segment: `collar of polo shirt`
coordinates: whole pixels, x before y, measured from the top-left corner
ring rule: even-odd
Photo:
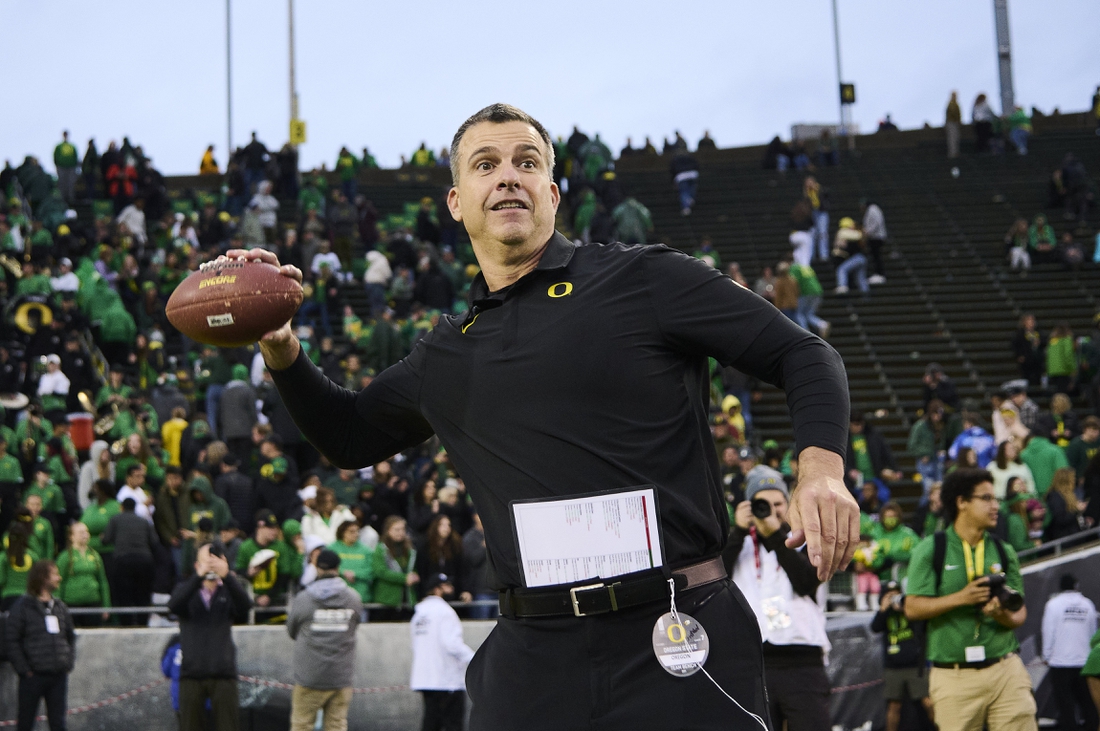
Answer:
[[[548,242],[535,270],[550,270],[562,268],[568,265],[572,258],[577,246],[556,230]],[[490,297],[483,273],[479,271],[472,283],[470,289],[470,302],[475,303]]]

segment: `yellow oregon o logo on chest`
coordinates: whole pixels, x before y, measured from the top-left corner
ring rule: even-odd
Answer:
[[[552,298],[559,298],[567,296],[571,294],[573,290],[573,284],[570,282],[560,282],[548,287],[547,294]]]

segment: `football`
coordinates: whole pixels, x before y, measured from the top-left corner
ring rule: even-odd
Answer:
[[[185,335],[198,342],[221,347],[238,347],[256,342],[267,332],[277,329],[293,317],[303,300],[303,290],[298,282],[281,274],[277,266],[261,262],[239,261],[214,262],[191,274],[175,288],[166,306],[166,314],[170,322]]]

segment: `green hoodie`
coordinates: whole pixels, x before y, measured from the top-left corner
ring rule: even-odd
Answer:
[[[354,580],[347,581],[348,585],[358,593],[364,602],[371,602],[371,588],[373,581],[373,567],[374,559],[372,551],[358,542],[350,546],[340,540],[326,547],[339,555],[340,559],[339,569],[341,576],[350,571],[354,574]]]
[[[908,562],[913,549],[920,541],[920,537],[909,527],[899,522],[897,526],[889,531],[880,521],[873,524],[870,535],[877,544],[878,549],[875,562],[874,569],[878,570],[880,579],[885,580],[895,579],[901,581],[906,575]],[[897,576],[893,576],[894,566],[897,566]]]
[[[194,531],[198,530],[198,523],[203,517],[212,519],[214,531],[220,531],[226,524],[231,516],[229,508],[226,502],[214,494],[211,483],[205,476],[196,475],[187,486],[190,499],[190,525],[183,528]],[[201,496],[202,500],[196,499],[196,493]]]
[[[1072,337],[1059,336],[1050,338],[1046,352],[1047,372],[1050,376],[1072,376],[1077,373],[1078,365],[1074,341]]]
[[[46,518],[39,516],[33,520],[33,532],[28,542],[28,546],[39,558],[54,559],[56,547],[53,526]]]
[[[1040,498],[1044,499],[1052,481],[1055,471],[1070,466],[1063,450],[1045,437],[1032,436],[1020,454],[1020,458],[1031,470],[1034,480],[1036,490]]]
[[[42,499],[42,513],[61,513],[65,512],[66,508],[64,497],[60,488],[52,480],[44,487],[39,487],[35,482],[25,489],[23,497],[23,503],[26,504],[26,499],[33,495],[37,495]]]
[[[101,555],[113,553],[113,546],[103,546],[100,538],[110,518],[122,512],[120,505],[115,499],[109,499],[102,506],[95,502],[91,503],[85,510],[81,518],[81,522],[88,526],[91,537],[89,541],[89,547]]]
[[[69,606],[86,607],[111,607],[110,593],[103,561],[97,552],[90,548],[82,553],[70,548],[58,555],[57,566],[62,582],[60,587],[59,598]]]

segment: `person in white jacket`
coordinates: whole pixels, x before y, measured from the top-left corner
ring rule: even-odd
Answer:
[[[304,537],[314,536],[323,540],[325,546],[337,542],[336,533],[337,528],[345,522],[357,522],[355,517],[347,507],[337,504],[334,492],[329,488],[317,487],[313,510],[308,510],[301,521],[302,533]]]
[[[461,623],[456,612],[445,600],[454,595],[454,588],[450,581],[443,581],[432,588],[426,597],[417,604],[410,626],[412,645],[412,661],[410,688],[421,692],[424,703],[423,731],[462,731],[466,702],[465,671],[475,652],[464,643]]]
[[[1079,591],[1076,578],[1069,573],[1060,577],[1060,591],[1046,602],[1042,620],[1042,658],[1050,668],[1051,683],[1057,704],[1059,728],[1078,729],[1076,718],[1079,709],[1085,728],[1092,729],[1100,726],[1096,707],[1093,703],[1085,678],[1081,676],[1081,670],[1088,658],[1091,638],[1097,629],[1097,611],[1094,604]]]

